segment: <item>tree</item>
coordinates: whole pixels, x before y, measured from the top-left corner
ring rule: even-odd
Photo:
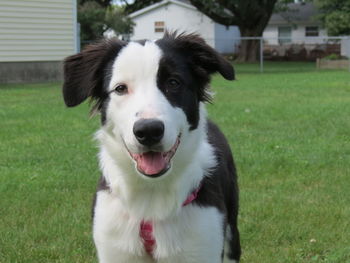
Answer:
[[[321,12],[320,18],[328,32],[328,34],[333,36],[350,35],[350,0],[316,0],[316,4],[317,4]]]
[[[242,37],[258,37],[262,36],[263,32],[269,21],[278,0],[189,0],[196,8],[216,22],[228,26],[234,25],[238,27]],[[237,60],[240,61],[256,61],[259,44],[259,40],[246,40],[241,42],[241,50]]]
[[[108,29],[112,29],[117,35],[124,34],[128,34],[132,33],[134,23],[127,17],[124,11],[124,7],[116,6],[112,4],[112,1],[108,0],[79,0],[78,13],[78,20],[80,24],[81,33],[81,37],[82,43],[92,41],[103,37],[103,35]]]
[[[113,31],[117,34],[131,34],[133,31],[133,26],[135,25],[131,19],[126,15],[125,11],[125,7],[116,6],[112,6],[107,9],[107,10],[105,18],[105,22],[108,28],[113,29]]]
[[[143,8],[151,5],[158,2],[163,1],[161,0],[136,0],[131,4],[128,3],[128,0],[120,0],[125,6],[125,12],[129,14],[134,12]]]
[[[78,3],[79,5],[83,5],[88,2],[94,2],[96,3],[101,7],[107,8],[108,7],[111,5],[112,0],[79,0]]]
[[[106,29],[105,24],[105,20],[106,10],[96,2],[92,1],[86,1],[86,2],[78,6],[78,22],[80,23],[81,39],[82,43],[98,39],[102,37],[104,32]]]

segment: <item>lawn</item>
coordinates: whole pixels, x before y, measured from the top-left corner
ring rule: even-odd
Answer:
[[[241,203],[239,222],[243,250],[242,263],[350,262],[350,73],[345,71],[315,71],[307,64],[288,64],[293,70],[268,70],[263,75],[255,72],[256,65],[238,65],[237,81],[228,82],[219,77],[213,79],[213,89],[216,93],[214,103],[208,106],[210,117],[218,123],[228,138],[234,152],[239,175]],[[80,263],[97,262],[91,235],[91,200],[99,174],[96,158],[96,144],[93,140],[93,134],[99,125],[99,118],[89,118],[87,103],[72,109],[66,109],[61,98],[60,84],[29,84],[25,85],[0,85],[0,263],[26,263],[53,262]],[[277,64],[276,69],[281,69],[285,64]]]

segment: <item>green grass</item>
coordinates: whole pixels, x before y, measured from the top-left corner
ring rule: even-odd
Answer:
[[[231,83],[215,76],[213,83],[215,94],[214,105],[209,105],[209,114],[220,126],[228,138],[234,152],[239,175],[241,203],[239,223],[243,250],[242,263],[301,262],[350,262],[350,74],[345,71],[316,71],[308,64],[294,64],[294,70],[253,75],[255,65],[237,65],[237,81]],[[97,262],[91,235],[90,209],[92,197],[99,174],[96,157],[97,150],[92,138],[99,125],[99,118],[89,119],[87,104],[71,109],[66,109],[63,104],[59,84],[32,84],[28,85],[0,85],[0,263],[75,262]],[[279,63],[276,68],[285,66]]]

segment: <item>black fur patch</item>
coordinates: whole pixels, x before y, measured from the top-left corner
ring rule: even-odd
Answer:
[[[210,102],[211,98],[208,91],[211,74],[218,72],[227,79],[234,80],[234,73],[232,65],[224,59],[200,37],[194,34],[179,34],[175,33],[166,33],[164,37],[155,43],[163,50],[163,56],[160,62],[157,80],[158,87],[164,94],[172,105],[183,109],[187,117],[191,130],[197,128],[199,119],[199,102]],[[167,81],[174,78],[179,80],[180,85],[175,89],[169,86]]]
[[[98,102],[97,110],[99,110],[101,114],[101,121],[102,125],[104,125],[106,121],[106,113],[108,104],[110,100],[110,98],[106,92],[106,96],[103,97],[99,99],[99,104]],[[105,91],[109,90],[108,89],[108,86],[111,80],[112,76],[112,71],[113,67],[114,59],[108,62],[104,70],[103,83],[103,90]]]
[[[157,78],[157,85],[158,87],[173,106],[181,108],[185,113],[191,130],[196,129],[198,125],[199,119],[199,99],[196,90],[200,88],[190,72],[184,58],[181,54],[175,54],[170,50],[164,50],[164,55],[161,60],[159,66]],[[179,83],[179,87],[172,87],[168,82],[172,79],[176,79]]]
[[[239,233],[237,226],[238,208],[239,201],[238,192],[238,188],[236,170],[231,151],[228,143],[224,136],[217,126],[209,120],[207,130],[209,143],[214,147],[217,165],[211,172],[209,176],[204,177],[200,191],[197,198],[194,202],[201,206],[214,206],[224,214],[227,216],[225,221],[224,230],[226,230],[226,225],[230,226],[230,234],[232,238],[229,240],[228,247],[229,251],[226,253],[230,259],[234,259],[238,261],[240,259],[241,251]]]
[[[107,90],[104,88],[106,84],[106,68],[110,61],[114,60],[119,52],[127,43],[114,39],[106,40],[89,46],[80,53],[66,58],[64,62],[64,75],[63,94],[64,100],[67,106],[72,107],[81,103],[89,97],[95,101],[95,109],[100,110],[104,101],[108,96]]]

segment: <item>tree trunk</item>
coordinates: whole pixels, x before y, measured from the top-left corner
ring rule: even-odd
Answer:
[[[262,36],[263,32],[269,21],[276,3],[278,0],[233,0],[228,1],[218,0],[202,1],[204,0],[190,0],[191,3],[199,10],[216,22],[228,26],[235,25],[239,27],[242,37],[258,37]],[[242,62],[249,61],[257,61],[259,48],[259,40],[241,40],[240,52],[237,60]],[[226,12],[226,9],[230,11],[233,15],[227,14],[230,12]]]
[[[254,62],[258,61],[260,52],[260,40],[258,39],[245,39],[241,40],[240,45],[238,56],[236,60],[238,62]],[[252,30],[240,27],[241,37],[260,37],[262,36],[262,32],[258,29],[254,29]]]

